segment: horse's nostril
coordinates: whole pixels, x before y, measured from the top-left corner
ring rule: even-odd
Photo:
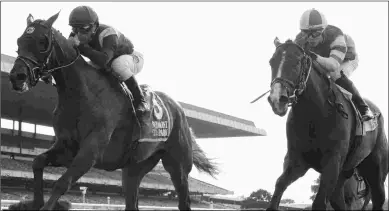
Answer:
[[[288,103],[289,98],[286,96],[282,95],[279,100],[281,103]]]
[[[26,78],[26,74],[20,73],[16,75],[16,79],[19,80],[25,80]]]

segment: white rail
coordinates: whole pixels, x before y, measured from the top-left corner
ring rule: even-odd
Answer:
[[[73,207],[69,210],[124,210],[125,206],[126,205],[110,204],[100,204],[80,203],[71,203]],[[169,207],[149,206],[139,206],[140,211],[141,210],[178,210],[178,207]],[[20,201],[16,200],[1,200],[1,210],[7,210],[9,205],[18,203]],[[233,210],[231,209],[227,209],[207,208],[197,208],[193,207],[192,210]]]

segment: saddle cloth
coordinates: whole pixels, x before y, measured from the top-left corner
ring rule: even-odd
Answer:
[[[158,94],[153,91],[150,86],[144,84],[140,85],[141,89],[144,94],[145,99],[150,106],[150,112],[148,117],[141,117],[146,120],[145,122],[148,128],[143,131],[150,131],[146,134],[142,134],[138,142],[165,142],[169,136],[172,129],[172,125],[173,125],[171,116],[168,109],[164,103],[158,95]],[[131,93],[124,83],[121,83],[123,90],[128,97],[129,97],[132,101],[133,97]]]
[[[169,112],[164,103],[158,95],[158,94],[153,91],[150,86],[146,85],[140,85],[141,88],[144,94],[146,100],[149,104],[151,109],[150,115],[148,119],[147,124],[150,128],[151,134],[145,134],[138,142],[158,142],[162,141],[162,142],[166,141],[169,136],[172,129],[172,125],[173,125],[171,116]]]
[[[362,122],[362,117],[359,111],[352,100],[352,94],[340,86],[336,84],[335,84],[348,101],[350,102],[353,108],[355,116],[356,115],[357,116],[356,121],[356,134],[354,135],[361,136],[365,136],[366,134],[366,132],[373,131],[377,128],[378,124],[378,121],[377,114],[374,115],[376,116],[372,119],[371,120]]]

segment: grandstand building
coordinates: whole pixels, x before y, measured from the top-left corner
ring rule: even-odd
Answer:
[[[32,199],[32,161],[35,156],[43,152],[50,147],[54,140],[54,133],[51,127],[52,115],[57,99],[55,88],[44,83],[38,83],[36,87],[27,93],[21,94],[11,91],[8,77],[15,58],[1,54],[1,61],[1,190],[1,200],[9,200]],[[262,136],[267,134],[264,130],[256,127],[253,122],[195,106],[180,102],[188,118],[189,123],[198,138],[216,138],[250,136]],[[72,202],[83,203],[79,187],[87,187],[87,203],[100,203],[123,204],[121,184],[121,170],[109,172],[93,168],[81,178],[66,197]],[[167,206],[175,196],[174,188],[169,175],[159,163],[151,172],[146,175],[142,181],[140,191],[140,205],[148,205],[152,204]],[[217,194],[222,195],[233,194],[233,192],[225,189],[190,177],[189,182],[190,191],[194,199],[200,199],[203,194],[212,195]],[[46,167],[44,172],[45,190],[50,190],[54,183],[63,173],[66,169],[60,168]],[[200,202],[197,207],[202,206]],[[177,206],[176,201],[173,206]],[[49,196],[47,192],[45,197]]]

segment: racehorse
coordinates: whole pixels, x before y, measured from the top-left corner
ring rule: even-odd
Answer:
[[[31,14],[27,17],[27,28],[21,37],[17,39],[18,49],[18,56],[10,73],[9,79],[12,85],[12,89],[21,93],[28,91],[36,85],[40,78],[47,82],[52,83],[50,79],[54,78],[59,100],[53,113],[53,123],[56,139],[55,143],[45,152],[37,156],[33,161],[34,189],[33,209],[52,210],[60,197],[81,177],[93,167],[109,171],[122,169],[122,185],[124,190],[126,209],[131,210],[138,210],[138,191],[142,178],[157,165],[160,159],[166,170],[170,175],[179,199],[178,209],[183,210],[190,210],[190,203],[188,183],[188,176],[194,164],[199,170],[214,176],[219,173],[216,164],[208,158],[195,141],[194,135],[188,124],[187,118],[182,107],[175,101],[167,95],[161,92],[148,92],[147,96],[151,96],[155,116],[167,119],[163,124],[159,122],[156,126],[169,129],[156,134],[166,136],[165,141],[139,141],[139,127],[130,98],[125,93],[126,89],[122,87],[117,78],[88,64],[80,55],[78,50],[69,44],[66,38],[52,26],[59,16],[59,12],[46,20],[34,20]],[[43,170],[46,166],[63,167],[67,168],[66,172],[57,180],[48,201],[44,204],[43,191]]]
[[[355,109],[347,92],[338,87],[327,75],[323,69],[313,61],[303,48],[290,40],[282,43],[276,38],[274,42],[276,49],[270,61],[272,74],[271,89],[268,101],[274,113],[279,116],[285,116],[291,106],[286,123],[287,144],[287,153],[284,159],[283,172],[276,182],[275,190],[268,209],[273,210],[277,209],[283,193],[289,185],[304,175],[310,167],[322,174],[317,195],[312,204],[312,209],[325,210],[327,200],[335,210],[346,210],[343,187],[346,179],[352,176],[355,167],[369,185],[374,210],[382,210],[385,199],[384,181],[388,172],[388,147],[386,135],[384,129],[384,120],[377,106],[369,100],[366,101],[375,113],[375,118],[367,122],[361,122],[360,115]]]

